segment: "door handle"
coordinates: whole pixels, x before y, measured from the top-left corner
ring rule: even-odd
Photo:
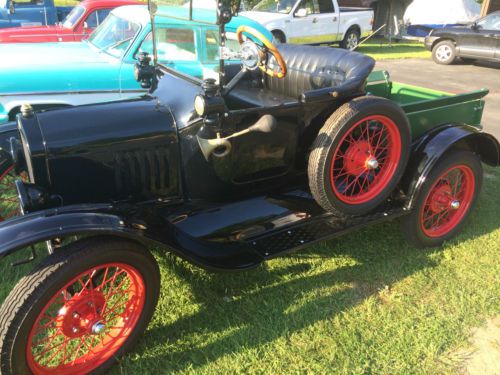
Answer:
[[[314,18],[312,21],[312,23],[317,23],[318,22],[317,18]]]
[[[334,15],[333,21],[336,22],[338,20],[336,15],[335,17]]]

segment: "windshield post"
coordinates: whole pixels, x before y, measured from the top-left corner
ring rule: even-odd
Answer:
[[[155,21],[155,17],[157,9],[157,4],[151,0],[148,0],[148,8],[150,16],[151,24],[152,41],[153,53],[153,62],[156,67],[157,61],[157,46],[156,42]]]

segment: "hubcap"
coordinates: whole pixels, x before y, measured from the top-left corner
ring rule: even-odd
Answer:
[[[379,164],[376,158],[373,157],[369,159],[366,164],[367,168],[373,170],[378,168],[379,166]]]
[[[105,324],[101,322],[98,322],[94,324],[92,328],[92,333],[96,335],[98,335],[104,332],[106,328],[106,326]]]
[[[451,58],[452,52],[451,48],[449,46],[445,45],[439,47],[436,52],[436,55],[440,61],[445,61]]]
[[[452,201],[450,207],[454,210],[458,210],[460,207],[460,202],[456,200],[454,201]]]

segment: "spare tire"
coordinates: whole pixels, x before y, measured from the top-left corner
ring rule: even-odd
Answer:
[[[358,216],[368,213],[385,201],[395,189],[405,170],[410,155],[411,143],[411,133],[407,117],[399,105],[385,98],[373,97],[362,97],[345,104],[332,114],[325,123],[312,146],[308,164],[309,185],[313,196],[320,206],[338,216]]]

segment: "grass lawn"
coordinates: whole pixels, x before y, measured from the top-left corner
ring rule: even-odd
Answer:
[[[161,266],[163,288],[156,315],[146,334],[134,351],[112,370],[112,374],[221,373],[342,373],[366,374],[454,373],[462,360],[459,349],[465,348],[471,327],[481,326],[489,318],[500,315],[499,300],[500,194],[500,169],[486,168],[485,185],[478,207],[461,236],[440,249],[417,250],[405,242],[396,223],[378,225],[267,263],[252,271],[236,274],[213,274],[198,269],[172,256],[162,256],[160,251],[154,251]],[[29,269],[31,265],[12,268],[5,261],[0,264],[1,277],[0,300],[4,298],[19,277]]]
[[[391,59],[416,58],[430,58],[432,53],[426,50],[422,43],[410,41],[393,42],[391,45],[386,39],[371,39],[357,49],[357,51],[368,55],[378,60]]]

